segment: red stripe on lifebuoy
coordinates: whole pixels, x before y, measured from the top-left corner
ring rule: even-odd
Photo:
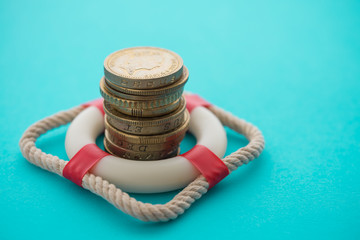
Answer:
[[[82,106],[87,107],[93,106],[99,109],[104,116],[105,114],[103,107],[103,100],[104,102],[103,98],[100,98],[95,100],[82,104]]]
[[[229,174],[229,170],[223,161],[209,149],[205,146],[201,145],[195,145],[192,149],[185,153],[181,155],[192,163],[206,179],[209,184],[209,189],[211,188],[219,182]]]
[[[85,174],[99,161],[106,156],[111,155],[101,150],[96,144],[87,144],[78,151],[70,160],[66,165],[63,170],[63,176],[78,185],[82,187],[82,180]]]
[[[184,95],[186,102],[186,107],[190,114],[192,111],[192,110],[199,106],[202,106],[207,108],[211,106],[212,104],[208,102],[202,98],[198,95],[194,94],[186,94]]]

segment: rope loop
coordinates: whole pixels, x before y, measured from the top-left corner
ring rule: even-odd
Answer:
[[[158,222],[165,222],[176,218],[183,213],[197,200],[209,190],[209,184],[202,175],[198,177],[180,192],[171,200],[165,204],[154,204],[144,203],[133,198],[128,194],[102,178],[87,172],[82,180],[82,187],[102,197],[119,209],[125,213],[143,221]],[[78,106],[69,110],[61,112],[41,120],[30,126],[24,133],[19,143],[22,154],[31,163],[44,169],[62,176],[63,169],[68,162],[50,154],[45,153],[35,145],[37,138],[48,131],[70,122],[86,107],[82,106]],[[209,110],[213,112],[219,119],[224,126],[227,126],[238,133],[244,135],[249,142],[247,146],[243,147],[226,157],[222,159],[229,170],[230,173],[244,164],[248,163],[259,156],[263,150],[265,142],[262,133],[254,125],[236,117],[229,113],[215,106],[210,106]]]

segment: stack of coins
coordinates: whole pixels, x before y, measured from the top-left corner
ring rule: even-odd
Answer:
[[[183,90],[189,76],[188,70],[183,64],[181,57],[175,53],[165,49],[150,47],[137,47],[117,51],[109,55],[104,62],[104,76],[100,82],[100,92],[104,99],[105,123],[105,132],[104,145],[106,150],[110,153],[124,158],[136,160],[148,160],[163,159],[175,156],[179,153],[179,144],[184,137],[189,125],[190,116],[186,109],[186,102],[182,96]]]

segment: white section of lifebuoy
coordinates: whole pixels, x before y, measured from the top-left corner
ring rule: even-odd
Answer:
[[[164,192],[183,188],[200,175],[199,171],[186,159],[181,156],[155,161],[138,161],[130,160],[114,156],[106,156],[97,163],[90,171],[90,172],[103,178],[114,184],[125,191],[136,193],[153,193]],[[220,158],[224,156],[227,144],[227,139],[225,131],[222,125],[215,115],[206,108],[200,106],[193,109],[190,115],[190,122],[189,131],[197,138],[197,143],[206,146]],[[95,143],[96,139],[104,130],[104,122],[102,113],[95,107],[88,107],[75,118],[69,127],[66,135],[65,146],[67,154],[70,160],[85,144]]]

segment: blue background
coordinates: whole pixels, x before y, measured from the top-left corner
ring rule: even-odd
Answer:
[[[0,170],[0,239],[13,239],[35,238],[67,239],[72,236],[90,239],[113,238],[180,239],[205,237],[209,239],[223,238],[260,239],[360,239],[360,1],[157,1],[5,1],[0,1],[0,63],[1,83],[0,106],[3,112],[0,116],[1,135]],[[18,144],[21,135],[29,125],[51,114],[99,97],[99,81],[103,73],[102,64],[108,54],[121,48],[146,45],[167,48],[180,54],[190,72],[190,78],[185,90],[197,93],[213,103],[257,125],[262,131],[266,140],[266,148],[260,158],[236,171],[213,189],[177,220],[164,224],[143,223],[124,214],[99,197],[61,178],[29,164],[21,155]],[[66,127],[62,127],[40,138],[38,146],[65,159],[64,142]],[[152,195],[133,195],[144,201],[160,204],[168,201],[176,192]],[[247,143],[243,138],[228,130],[229,141],[228,154]],[[190,148],[195,140],[187,136],[182,149]]]

